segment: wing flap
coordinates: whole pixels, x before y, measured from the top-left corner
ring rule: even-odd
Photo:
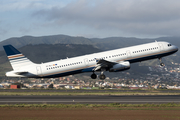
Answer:
[[[101,69],[108,69],[112,67],[114,67],[112,66],[119,63],[109,61],[102,59],[96,59],[97,64],[95,68],[94,67],[94,71],[97,71]]]

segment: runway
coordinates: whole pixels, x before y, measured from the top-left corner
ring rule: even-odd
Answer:
[[[165,103],[180,103],[180,95],[144,95],[146,96],[136,95],[118,96],[113,95],[103,96],[93,96],[89,95],[77,96],[70,95],[66,96],[0,96],[0,104],[74,104],[78,103],[85,104],[105,104],[112,103],[131,104],[143,104],[147,103],[152,104],[152,103],[156,104]]]

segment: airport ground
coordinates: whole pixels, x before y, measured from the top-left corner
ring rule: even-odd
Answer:
[[[180,95],[180,90],[102,90],[76,90],[60,89],[0,89],[0,95]]]
[[[180,118],[180,113],[179,115],[180,109],[180,105],[178,104],[163,104],[155,106],[156,105],[136,105],[138,106],[129,105],[125,106],[121,105],[94,105],[90,104],[84,105],[79,104],[75,106],[71,105],[64,105],[63,107],[42,105],[43,106],[35,105],[30,105],[24,106],[26,105],[6,106],[0,107],[0,120],[179,120]]]
[[[90,120],[126,120],[161,120],[159,119],[168,120],[180,120],[180,90],[155,90],[151,91],[145,90],[99,90],[41,90],[32,90],[28,89],[24,90],[0,89],[0,120],[62,120],[85,120],[83,119]]]

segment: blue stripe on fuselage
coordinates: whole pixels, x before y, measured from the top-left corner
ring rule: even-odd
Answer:
[[[87,72],[92,72],[94,68],[95,67],[89,67],[91,68],[87,68],[73,71],[61,73],[47,76],[43,76],[43,78],[50,78],[59,77],[71,75],[76,74],[82,73],[86,71]]]

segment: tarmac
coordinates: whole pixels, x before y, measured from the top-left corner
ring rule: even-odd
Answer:
[[[180,103],[180,95],[81,95],[73,96],[75,95],[57,96],[43,96],[45,95],[39,96],[35,96],[37,95],[31,96],[2,96],[4,95],[0,96],[0,104],[78,104],[76,103],[85,104],[107,104],[112,103],[131,104],[143,104],[147,103],[152,104],[171,103]]]

